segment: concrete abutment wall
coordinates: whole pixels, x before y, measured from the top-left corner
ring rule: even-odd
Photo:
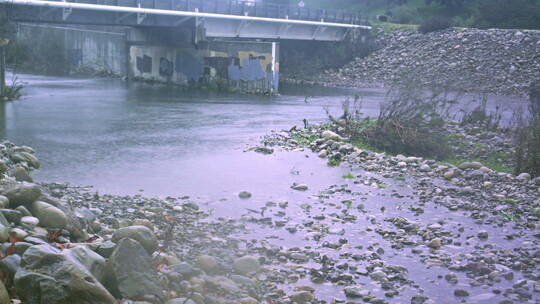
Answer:
[[[167,83],[184,86],[206,87],[253,93],[277,93],[279,80],[279,44],[274,42],[243,41],[231,40],[211,40],[194,43],[193,34],[189,27],[172,29],[154,28],[131,28],[83,26],[58,26],[47,24],[26,24],[20,23],[18,34],[18,42],[28,50],[26,61],[33,61],[32,66],[47,66],[49,70],[55,70],[62,74],[69,73],[111,74],[149,81]]]

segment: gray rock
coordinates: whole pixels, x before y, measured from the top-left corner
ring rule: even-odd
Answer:
[[[38,159],[32,154],[27,152],[21,151],[11,154],[10,158],[15,162],[25,162],[30,166],[36,169],[40,168],[40,163]]]
[[[416,295],[411,298],[411,304],[424,304],[429,298],[427,296],[423,295]]]
[[[159,283],[159,278],[152,265],[150,256],[143,246],[133,239],[129,238],[123,238],[118,243],[116,248],[109,259],[106,268],[106,285],[111,292],[118,297],[126,297],[130,298],[148,295],[154,295],[159,297],[163,297],[163,293]]]
[[[314,297],[312,293],[308,291],[298,291],[300,292],[293,293],[290,297],[292,301],[297,303],[300,304],[305,304],[310,302],[314,300]]]
[[[424,164],[420,166],[419,170],[422,172],[427,172],[431,171],[431,167],[428,165],[426,164]]]
[[[437,238],[436,238],[432,240],[428,243],[428,247],[432,248],[433,249],[438,249],[442,246],[442,242],[441,239]]]
[[[22,182],[8,189],[4,194],[9,200],[10,205],[11,209],[21,205],[29,206],[39,198],[41,194],[41,190],[39,186],[32,183]]]
[[[253,273],[259,271],[260,267],[260,265],[259,261],[256,257],[252,256],[244,256],[235,260],[233,264],[233,267],[237,273],[244,274]]]
[[[199,269],[198,269],[192,265],[186,262],[182,262],[182,263],[172,265],[171,268],[174,271],[182,275],[184,278],[189,279],[201,273]]]
[[[197,259],[196,263],[198,267],[206,272],[210,273],[215,272],[219,270],[219,264],[215,258],[211,256],[207,255],[202,255],[197,258]]]
[[[16,181],[33,182],[33,180],[31,176],[29,174],[23,167],[17,166],[16,166],[9,171],[9,175],[15,178]]]
[[[252,194],[250,192],[246,191],[242,191],[238,194],[239,198],[244,199],[246,199],[251,198]]]
[[[293,189],[299,191],[304,191],[308,190],[308,186],[304,184],[294,184],[290,187]]]
[[[2,195],[0,195],[0,209],[8,208],[9,206],[9,200],[6,196]]]
[[[113,242],[117,242],[124,238],[130,238],[135,240],[139,242],[150,254],[157,250],[159,244],[157,238],[153,232],[149,228],[145,226],[129,226],[122,228],[118,229],[113,235],[112,240]]]
[[[459,168],[463,170],[468,169],[479,169],[485,166],[482,163],[478,162],[464,162],[459,165]]]
[[[23,215],[22,213],[16,210],[10,209],[0,209],[0,213],[4,214],[3,215],[10,223],[19,224],[21,219],[22,219]]]
[[[95,303],[112,304],[117,303],[114,298],[84,266],[73,260],[67,255],[63,254],[60,250],[48,245],[36,245],[27,249],[22,258],[21,262],[21,266],[15,275],[14,282],[17,293],[23,302],[29,304],[56,304],[75,303],[88,304]]]
[[[38,218],[41,226],[48,228],[57,229],[61,229],[66,227],[69,222],[67,217],[65,213],[60,209],[48,203],[40,201],[36,201],[31,204],[30,209],[33,215]]]
[[[465,290],[461,289],[457,289],[455,290],[454,291],[454,295],[458,297],[468,297],[469,295],[469,293]]]
[[[25,216],[20,219],[20,225],[25,229],[29,230],[33,230],[39,223],[39,219],[35,217],[31,216]]]
[[[113,252],[116,247],[116,243],[115,243],[111,241],[105,241],[96,248],[96,252],[100,255],[105,258],[109,258],[110,256]]]
[[[20,267],[21,260],[21,256],[17,254],[13,254],[7,256],[1,260],[0,261],[0,268],[3,272],[8,274],[12,277],[17,271]]]
[[[362,298],[367,296],[370,295],[370,291],[369,290],[365,290],[361,288],[357,287],[345,287],[344,290],[345,295],[350,298]]]
[[[8,234],[16,239],[21,240],[25,239],[28,235],[28,234],[25,230],[18,228],[12,228]]]
[[[515,178],[521,181],[527,181],[531,180],[531,175],[528,173],[522,173],[520,174]]]
[[[103,257],[91,250],[85,246],[80,246],[71,248],[63,252],[68,255],[75,260],[85,267],[98,281],[102,283],[104,282],[106,261]]]
[[[321,133],[322,137],[327,140],[331,140],[340,141],[344,139],[341,136],[334,132],[327,130],[326,130]]]
[[[479,231],[477,235],[479,239],[487,239],[489,235],[487,231]]]

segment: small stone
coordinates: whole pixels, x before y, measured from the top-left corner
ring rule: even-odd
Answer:
[[[257,272],[260,268],[260,264],[258,259],[256,257],[252,256],[244,256],[240,258],[239,258],[234,261],[233,266],[236,272],[241,274],[245,274]]]
[[[340,141],[344,139],[341,136],[334,132],[327,130],[326,130],[322,132],[322,137],[327,140],[331,140]]]
[[[436,238],[432,240],[428,243],[428,247],[432,248],[433,249],[438,249],[442,246],[442,242],[441,239],[437,238]]]
[[[20,220],[20,225],[25,229],[30,230],[34,230],[34,229],[39,223],[39,219],[35,217],[31,216],[23,216]]]
[[[290,187],[293,189],[299,191],[304,191],[308,190],[308,186],[304,184],[292,184],[294,185]]]
[[[363,298],[369,296],[370,292],[369,290],[365,290],[358,287],[345,287],[344,290],[345,295],[350,298]]]
[[[251,193],[246,191],[243,191],[238,194],[239,198],[243,199],[247,199],[252,197],[252,194]]]
[[[210,273],[215,272],[220,269],[219,268],[219,264],[217,260],[213,257],[208,255],[201,255],[203,256],[199,256],[196,262],[197,266],[201,269],[205,271]]]
[[[521,181],[529,181],[531,179],[531,175],[528,173],[522,173],[520,174],[515,178]]]
[[[444,173],[444,178],[448,180],[452,179],[455,175],[455,171],[454,170],[450,170]]]
[[[310,302],[313,301],[314,297],[312,293],[308,291],[298,291],[300,292],[293,293],[290,297],[292,301],[297,303],[298,304],[305,304]]]
[[[422,172],[427,172],[431,171],[431,167],[428,165],[426,164],[424,164],[420,166],[419,170]]]
[[[454,291],[454,295],[458,297],[465,297],[469,296],[469,293],[465,290],[461,289],[457,289]]]
[[[488,237],[489,236],[487,231],[480,231],[477,235],[478,238],[481,239],[487,239]]]

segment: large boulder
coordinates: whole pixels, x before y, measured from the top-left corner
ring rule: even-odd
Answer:
[[[29,166],[34,168],[37,169],[40,167],[40,163],[38,159],[32,154],[28,152],[23,151],[19,151],[14,153],[10,155],[11,160],[15,162],[26,162]]]
[[[128,298],[141,297],[147,295],[151,295],[163,297],[163,291],[159,284],[159,279],[157,273],[152,266],[150,256],[145,249],[137,241],[130,238],[123,238],[118,243],[116,248],[109,259],[106,268],[106,285],[111,292],[117,297]]]
[[[140,225],[136,225],[134,226],[130,226],[118,229],[113,235],[112,240],[113,242],[117,242],[124,238],[128,238],[133,239],[137,241],[145,248],[147,252],[151,254],[157,249],[159,244],[156,236],[148,227]]]
[[[30,210],[33,215],[39,219],[40,225],[47,228],[60,229],[65,228],[68,224],[69,221],[68,218],[63,211],[56,207],[48,203],[41,201],[35,201],[30,205]]]
[[[18,183],[9,188],[4,192],[4,196],[8,198],[10,205],[13,208],[17,207],[21,205],[29,206],[40,197],[42,191],[38,185],[31,183],[25,182],[21,182],[23,183]]]
[[[68,303],[91,304],[110,304],[117,303],[115,299],[93,275],[84,266],[74,259],[68,254],[47,244],[33,246],[27,249],[22,257],[21,266],[15,275],[14,282],[17,293],[25,304],[64,304]]]
[[[98,281],[103,283],[105,278],[106,260],[101,256],[87,247],[85,246],[79,246],[66,250],[65,253],[85,267]]]

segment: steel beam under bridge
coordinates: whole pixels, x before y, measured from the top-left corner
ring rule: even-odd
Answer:
[[[111,4],[101,4],[79,2],[32,0],[0,0],[0,4],[10,10],[10,15],[14,21],[78,24],[108,25],[150,27],[177,27],[187,24],[194,24],[198,38],[215,37],[266,39],[283,39],[333,41],[341,41],[349,30],[357,28],[364,28],[368,29],[371,27],[360,25],[319,21],[297,20],[282,18],[272,18],[199,12],[157,8],[161,0],[152,0],[153,8],[143,7],[144,0],[127,0],[107,1]]]

